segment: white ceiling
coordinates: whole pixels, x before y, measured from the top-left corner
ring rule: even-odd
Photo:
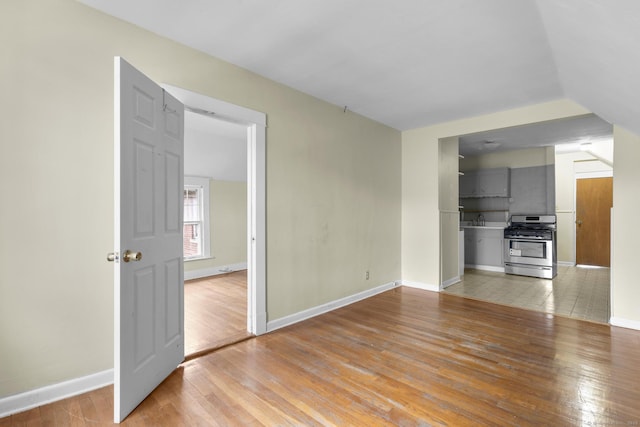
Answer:
[[[247,181],[247,132],[246,127],[233,123],[226,122],[206,115],[185,111],[185,176],[191,176],[206,177],[218,180],[229,181]]]
[[[467,157],[480,155],[495,152],[517,149],[563,145],[563,151],[577,151],[582,143],[612,143],[612,125],[593,114],[572,118],[573,119],[556,120],[465,135],[459,138],[459,153]]]
[[[576,101],[606,120],[640,133],[640,103],[635,99],[640,90],[640,57],[637,53],[637,42],[640,38],[640,0],[269,0],[80,0],[85,4],[314,96],[401,130],[567,97]]]

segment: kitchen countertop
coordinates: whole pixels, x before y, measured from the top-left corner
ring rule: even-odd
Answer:
[[[460,228],[466,229],[464,228],[481,229],[502,230],[507,227],[506,223],[502,222],[486,222],[484,226],[472,225],[472,221],[465,221],[460,224]]]

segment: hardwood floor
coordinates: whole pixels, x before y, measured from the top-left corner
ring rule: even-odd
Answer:
[[[470,425],[515,426],[589,426],[640,425],[640,332],[622,328],[474,300],[448,294],[398,287],[385,293],[277,331],[217,351],[183,364],[124,421],[123,426],[160,426],[347,425],[462,426]],[[0,427],[24,425],[111,425],[111,388],[106,388],[0,420]]]
[[[251,336],[247,331],[247,270],[227,274],[192,280],[185,282],[185,354],[189,358],[238,341],[243,340]]]

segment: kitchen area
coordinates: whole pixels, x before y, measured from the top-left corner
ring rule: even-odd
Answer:
[[[452,235],[455,224],[457,248],[454,256],[451,240],[441,239],[441,288],[443,292],[550,313],[608,323],[610,308],[610,285],[609,268],[576,265],[576,218],[574,189],[578,172],[588,167],[599,170],[613,167],[596,155],[590,157],[580,145],[585,133],[590,133],[593,141],[605,140],[610,129],[603,120],[593,116],[583,118],[575,123],[556,123],[535,125],[530,128],[509,129],[441,140],[441,177],[440,188],[441,236]],[[552,138],[574,143],[573,149],[558,150]],[[572,138],[566,135],[582,127],[581,135]],[[519,138],[520,145],[506,146]],[[454,272],[452,262],[455,258],[457,265]]]
[[[555,213],[555,181],[553,164],[539,164],[524,166],[504,155],[503,164],[516,165],[521,167],[503,167],[479,169],[472,169],[462,166],[459,181],[459,201],[461,236],[460,243],[465,248],[460,250],[467,268],[552,279],[557,273],[557,257],[555,233],[556,224]],[[539,158],[538,163],[544,163],[547,158],[547,147],[536,150],[527,150],[529,159]],[[522,153],[518,150],[511,155],[515,157]],[[465,159],[460,158],[461,165]]]

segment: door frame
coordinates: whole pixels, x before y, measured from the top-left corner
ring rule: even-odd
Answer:
[[[603,171],[581,172],[574,172],[573,192],[574,196],[573,205],[573,228],[574,226],[573,234],[573,262],[574,266],[577,265],[577,233],[576,229],[577,213],[577,181],[580,179],[603,178],[613,178],[613,170],[601,170]],[[611,244],[610,251],[611,260],[613,260],[612,254],[613,248]],[[613,236],[612,232],[611,236]]]
[[[247,299],[247,331],[257,336],[266,333],[266,199],[266,114],[168,84],[159,84],[186,106],[185,108],[210,114],[220,119],[246,126],[247,130],[247,159],[248,165],[247,188],[247,221],[248,233],[247,252],[248,256]]]

